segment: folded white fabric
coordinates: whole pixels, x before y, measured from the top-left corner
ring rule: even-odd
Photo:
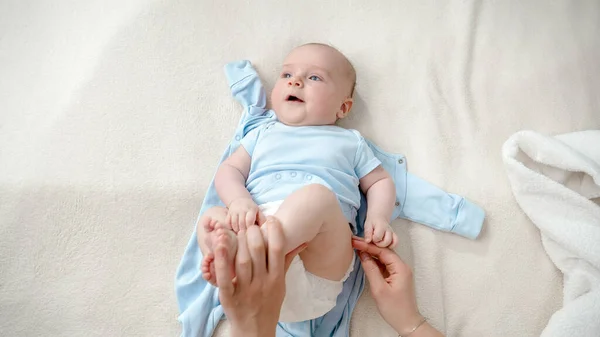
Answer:
[[[552,261],[564,274],[563,307],[554,313],[541,335],[545,337],[556,336],[600,336],[600,207],[592,199],[600,197],[600,129],[566,134],[554,137],[546,136],[530,131],[521,131],[511,136],[503,145],[503,158],[514,196],[519,205],[536,226],[540,229],[543,246]]]

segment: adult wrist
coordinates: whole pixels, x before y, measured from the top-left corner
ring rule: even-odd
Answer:
[[[275,328],[277,327],[273,326],[269,328],[252,326],[253,327],[235,326],[232,323],[230,334],[231,337],[276,337]]]
[[[269,322],[265,319],[261,320],[255,317],[253,318],[247,317],[249,318],[241,322],[235,322],[231,321],[231,329],[230,336],[235,337],[276,337],[276,332],[275,334],[276,329],[277,321]]]
[[[422,325],[426,324],[426,319],[420,313],[416,313],[410,317],[399,320],[392,326],[397,333],[402,337],[414,336],[417,331],[422,327]]]

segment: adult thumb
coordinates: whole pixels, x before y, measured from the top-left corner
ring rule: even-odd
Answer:
[[[370,283],[372,288],[375,288],[385,286],[386,284],[378,264],[370,255],[364,252],[360,252],[359,255],[365,274]]]

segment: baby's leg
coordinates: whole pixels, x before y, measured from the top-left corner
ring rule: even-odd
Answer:
[[[327,279],[337,281],[343,278],[352,260],[354,254],[351,245],[351,231],[347,220],[342,212],[335,194],[322,185],[312,184],[295,192],[286,199],[274,215],[281,222],[286,240],[285,251],[289,252],[303,243],[308,243],[307,248],[299,254],[303,262],[306,270],[315,275]]]

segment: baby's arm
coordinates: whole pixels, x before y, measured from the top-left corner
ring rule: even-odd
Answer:
[[[366,195],[368,205],[365,226],[365,238],[368,242],[372,242],[381,247],[394,247],[397,242],[397,237],[389,225],[390,220],[394,209],[396,196],[394,183],[391,177],[384,168],[380,165],[364,177],[360,179],[360,188]]]
[[[221,200],[228,209],[227,221],[235,232],[245,228],[254,224],[257,219],[258,207],[252,198],[245,185],[250,170],[251,158],[247,151],[241,146],[220,165],[215,176],[215,188]],[[264,218],[261,214],[259,218]]]

